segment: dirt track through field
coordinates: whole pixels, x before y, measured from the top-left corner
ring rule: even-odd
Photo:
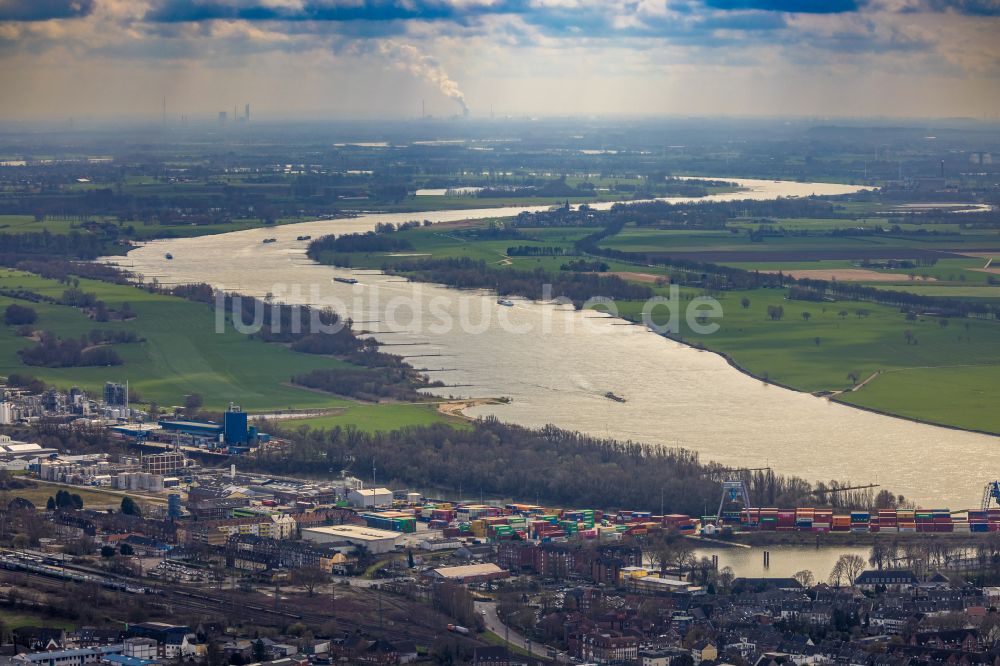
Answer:
[[[603,274],[617,276],[623,279],[646,283],[654,283],[661,279],[666,280],[666,276],[645,273],[624,271],[616,271]]]
[[[883,273],[867,269],[803,269],[783,271],[785,275],[798,279],[811,279],[850,282],[856,281],[871,282],[897,282],[910,280],[908,275],[896,273]],[[937,280],[931,277],[917,279],[912,282],[930,282]],[[777,273],[780,271],[768,270],[760,273]]]

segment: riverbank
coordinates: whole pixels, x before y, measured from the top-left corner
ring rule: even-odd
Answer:
[[[486,405],[491,405],[504,404],[508,401],[496,398],[488,398],[484,399],[450,400],[436,404],[439,413],[448,417],[459,418],[469,421],[474,421],[475,418],[465,414],[463,410]]]
[[[991,533],[919,533],[893,532],[856,533],[850,532],[825,534],[806,532],[753,531],[743,532],[726,537],[714,537],[716,542],[729,542],[755,548],[773,546],[794,546],[823,548],[846,547],[869,547],[877,542],[893,541],[901,543],[916,543],[931,542],[942,543],[954,546],[972,546],[992,539]],[[703,544],[699,548],[708,548],[713,544]]]
[[[351,251],[348,243],[342,251],[319,242],[309,247],[309,256],[330,266],[377,269],[424,284],[443,283],[451,287],[494,289],[500,294],[540,299],[544,293],[567,296],[578,304],[596,294],[616,300],[612,312],[631,322],[644,324],[648,296],[675,299],[671,278],[681,282],[676,327],[665,335],[677,342],[721,354],[734,369],[765,383],[829,399],[833,402],[911,421],[989,435],[1000,434],[1000,418],[987,399],[1000,377],[1000,323],[986,319],[917,313],[895,304],[857,300],[849,296],[818,298],[794,293],[805,288],[800,283],[776,289],[777,283],[763,286],[741,269],[728,288],[713,289],[664,266],[630,263],[598,254],[591,263],[578,258],[582,239],[602,234],[600,226],[565,226],[545,213],[499,230],[492,222],[446,234],[438,227],[408,227],[381,238],[408,248],[407,253]],[[628,242],[665,244],[671,239],[682,248],[739,247],[748,254],[764,252],[753,248],[762,245],[725,231],[649,230],[645,227],[629,227],[610,238],[624,237]],[[715,332],[698,331],[684,314],[696,300],[707,297],[724,309]],[[805,237],[809,244],[849,245],[853,252],[860,241],[830,235]],[[575,263],[600,265],[603,272],[573,270]],[[637,274],[640,265],[648,267],[640,280],[621,280]],[[571,218],[569,222],[588,225],[587,218]],[[593,225],[607,221],[594,213]],[[945,383],[950,389],[943,393],[936,388]],[[659,304],[653,314],[664,315]],[[973,367],[967,358],[979,359]]]
[[[377,341],[395,343],[405,356],[448,386],[435,392],[443,399],[460,395],[464,399],[510,396],[510,403],[470,406],[465,413],[473,418],[487,416],[532,427],[554,426],[608,438],[697,451],[702,458],[733,467],[772,465],[776,471],[812,480],[871,481],[872,468],[858,460],[892,460],[878,470],[879,483],[910,498],[953,507],[977,506],[982,496],[977,483],[969,485],[971,456],[981,468],[1000,467],[1000,454],[994,438],[888,418],[794,391],[777,390],[734,369],[715,354],[702,354],[633,325],[624,325],[543,304],[520,302],[501,311],[494,296],[413,283],[367,271],[357,285],[332,282],[331,277],[362,277],[351,270],[337,269],[302,260],[308,242],[295,240],[301,235],[366,233],[380,224],[401,224],[413,218],[398,214],[319,222],[172,242],[174,261],[163,260],[167,243],[152,242],[128,255],[137,274],[166,276],[173,282],[204,282],[231,291],[261,296],[292,283],[302,287],[295,301],[336,308],[374,332]],[[757,194],[759,198],[828,192],[814,185],[765,183]],[[426,215],[432,223],[499,216],[497,210],[462,210]],[[388,308],[399,301],[419,316],[389,326]],[[518,335],[496,322],[499,316],[535,335]],[[935,468],[929,471],[924,463],[928,451],[935,451]],[[241,256],[239,264],[216,261],[219,256]],[[609,391],[628,400],[620,404],[603,397]],[[505,209],[502,216],[513,217],[524,209]],[[442,313],[451,326],[436,327]],[[788,344],[780,343],[774,353],[787,353]],[[470,312],[479,313],[467,327]],[[261,243],[272,236],[276,243]]]
[[[720,325],[717,331],[699,334],[681,317],[677,329],[662,336],[675,342],[720,356],[730,367],[759,382],[824,399],[833,404],[912,422],[994,437],[1000,434],[1000,417],[988,399],[1000,378],[1000,322],[970,319],[943,326],[938,318],[930,316],[907,317],[896,307],[842,300],[818,303],[787,298],[784,290],[760,289],[718,294],[716,301],[725,314],[712,322]],[[643,325],[642,303],[615,303],[620,317],[634,324]],[[781,308],[782,317],[774,320],[764,316],[768,308]],[[699,295],[691,289],[682,290],[682,306],[687,306],[683,297]],[[977,358],[977,365],[969,365],[967,358]],[[911,338],[920,344],[906,342]]]
[[[838,391],[806,391],[791,385],[758,375],[739,363],[728,353],[708,348],[702,345],[693,345],[680,337],[664,334],[663,337],[692,348],[699,351],[706,351],[717,355],[724,359],[729,366],[747,376],[766,384],[799,393],[812,395],[848,407],[887,417],[896,418],[919,424],[945,428],[958,431],[985,435],[993,437],[1000,437],[1000,431],[961,426],[903,414],[885,409],[880,409],[850,402],[840,399],[842,395],[855,393],[875,378],[882,374],[882,370],[873,373],[862,383],[855,387]]]

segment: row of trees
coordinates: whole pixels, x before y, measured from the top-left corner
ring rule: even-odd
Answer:
[[[54,511],[60,509],[73,509],[78,510],[83,508],[84,504],[81,495],[74,493],[70,493],[66,490],[62,489],[57,492],[55,496],[50,496],[47,501],[46,508],[49,511]]]
[[[273,473],[300,472],[304,469],[347,470],[359,475],[369,475],[374,460],[386,482],[422,489],[430,495],[443,489],[462,494],[533,499],[567,505],[659,510],[661,499],[666,510],[698,515],[719,500],[720,487],[716,479],[733,474],[714,464],[701,463],[696,453],[682,449],[604,439],[553,428],[529,429],[486,418],[462,430],[439,424],[390,432],[369,433],[337,427],[330,430],[290,429],[277,422],[266,424],[267,429],[292,439],[293,445],[282,451],[263,451],[245,463]],[[803,479],[780,476],[768,471],[744,476],[753,501],[776,506],[815,505],[815,489]]]
[[[39,345],[19,350],[18,353],[23,363],[30,366],[55,367],[72,367],[115,366],[120,365],[124,362],[114,349],[104,346],[92,346],[85,336],[81,339],[60,339],[53,332],[43,331],[39,334]]]
[[[328,235],[312,241],[308,246],[307,255],[314,259],[323,253],[331,252],[336,253],[347,253],[358,252],[362,253],[383,252],[394,252],[412,249],[412,244],[407,240],[399,238],[393,235],[371,231],[366,233],[358,234],[346,234],[338,236]]]
[[[292,383],[314,389],[336,394],[374,402],[383,399],[408,400],[417,400],[425,397],[416,390],[418,384],[413,380],[412,373],[406,368],[394,367],[374,369],[341,367],[334,369],[318,369],[292,377]],[[419,386],[432,386],[428,381],[422,381]]]
[[[605,226],[617,224],[632,223],[638,226],[653,226],[661,228],[682,228],[723,229],[728,220],[738,217],[765,218],[828,218],[839,217],[849,219],[846,214],[838,212],[836,205],[826,200],[810,198],[782,199],[773,200],[710,201],[700,202],[672,203],[661,201],[616,204],[606,211],[596,211],[586,206],[574,211],[563,210],[520,213],[515,222],[518,227],[577,226]]]
[[[462,257],[456,258],[394,261],[383,266],[384,271],[396,274],[403,274],[417,281],[437,283],[467,289],[493,289],[502,295],[518,295],[537,300],[557,298],[567,299],[578,307],[591,298],[603,297],[619,300],[646,300],[654,294],[648,286],[631,283],[613,275],[604,276],[587,273],[560,272],[552,273],[540,268],[531,271],[506,268],[498,269],[488,265],[485,261]]]

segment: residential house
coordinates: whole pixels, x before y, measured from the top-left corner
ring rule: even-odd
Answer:
[[[59,650],[66,647],[66,633],[64,629],[53,627],[23,626],[15,628],[11,633],[14,645],[18,647],[23,647],[30,651]]]
[[[719,654],[717,645],[713,642],[709,640],[700,640],[691,648],[690,653],[696,666],[704,661],[713,661],[717,659]]]
[[[584,661],[590,661],[600,665],[613,664],[633,664],[638,658],[638,640],[635,636],[613,635],[609,633],[601,633],[591,632],[580,637],[577,646],[578,657]]]
[[[909,590],[919,585],[919,581],[912,571],[899,569],[887,569],[883,570],[873,570],[862,572],[855,581],[854,586],[863,590],[873,591],[879,589],[895,591]]]
[[[638,666],[670,666],[673,660],[679,656],[688,654],[687,650],[677,647],[642,648],[638,652]]]

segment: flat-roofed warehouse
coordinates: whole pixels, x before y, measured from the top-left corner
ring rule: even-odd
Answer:
[[[476,564],[470,565],[435,568],[428,573],[429,577],[455,582],[466,583],[477,583],[509,577],[509,572],[500,568],[495,564]]]
[[[302,529],[302,538],[316,543],[347,542],[357,545],[363,545],[371,554],[380,554],[393,551],[403,541],[403,534],[396,532],[355,525],[335,525],[331,526],[311,527]]]

